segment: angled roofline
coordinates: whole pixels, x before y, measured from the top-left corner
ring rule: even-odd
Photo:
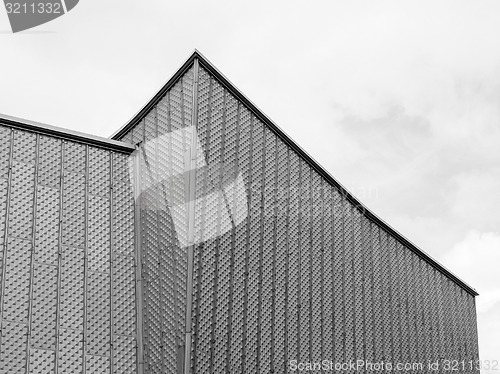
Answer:
[[[135,149],[131,144],[106,138],[85,134],[80,132],[44,124],[0,113],[0,125],[4,125],[13,128],[38,133],[76,142],[95,146],[122,153],[128,154],[132,153]]]
[[[178,70],[157,93],[133,118],[112,135],[112,139],[116,139],[122,136],[142,120],[147,113],[157,104],[166,93],[194,63],[196,58],[201,66],[211,74],[230,92],[245,105],[260,120],[264,123],[291,148],[297,152],[311,167],[330,183],[338,188],[343,196],[350,202],[367,218],[385,230],[393,236],[402,244],[408,248],[426,262],[452,280],[470,294],[474,296],[480,295],[476,290],[446,268],[431,256],[409,240],[366,207],[311,156],[266,115],[216,68],[207,58],[202,55],[199,51],[195,50],[191,55]]]
[[[150,100],[123,126],[110,136],[110,138],[115,140],[120,138],[124,135],[131,129],[137,125],[146,115],[162,98],[185,73],[194,63],[194,61],[197,57],[200,61],[202,59],[201,54],[195,49],[191,55],[181,66],[174,74]]]

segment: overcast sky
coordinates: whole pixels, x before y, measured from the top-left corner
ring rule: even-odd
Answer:
[[[66,15],[46,24],[19,34],[12,34],[6,12],[0,8],[0,113],[6,114],[107,137],[133,116],[156,92],[196,48],[217,66],[236,86],[364,203],[389,224],[479,291],[477,302],[481,359],[500,360],[500,111],[500,1],[250,1],[243,3],[235,1],[81,0],[77,7]]]

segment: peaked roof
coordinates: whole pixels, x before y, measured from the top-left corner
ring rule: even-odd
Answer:
[[[268,117],[215,67],[209,60],[202,55],[199,51],[195,50],[191,55],[168,81],[133,118],[112,135],[111,139],[118,140],[141,121],[146,115],[163,97],[194,63],[197,59],[199,64],[217,79],[222,86],[223,86],[240,101],[260,120],[264,123],[290,147],[298,153],[309,165],[332,185],[338,188],[345,197],[361,211],[366,217],[389,233],[405,246],[436,269],[448,277],[460,286],[466,291],[474,296],[478,295],[477,291],[447,269],[432,257],[410,241],[380,218],[372,212],[356,198],[325,169],[294,141],[277,125]]]

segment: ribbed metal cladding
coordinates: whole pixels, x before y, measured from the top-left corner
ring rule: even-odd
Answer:
[[[477,339],[471,317],[475,314],[472,296],[364,215],[363,208],[355,206],[335,187],[328,183],[226,89],[207,71],[201,68],[199,85],[198,133],[208,164],[227,169],[227,163],[237,163],[237,169],[243,176],[249,213],[244,221],[216,238],[211,238],[196,247],[193,302],[194,337],[191,372],[286,372],[289,361],[308,362],[362,360],[366,362],[426,362],[441,359],[477,359],[477,346],[466,339]],[[207,206],[203,220],[210,221],[217,210]],[[196,194],[207,194],[209,186],[199,184]]]
[[[132,186],[128,171],[128,156],[108,150],[27,131],[0,126],[0,238],[1,242],[0,267],[0,318],[1,326],[0,349],[0,373],[136,373],[135,291],[134,287],[133,204]]]
[[[200,59],[169,85],[165,93],[120,139],[137,144],[136,158],[140,210],[138,228],[142,257],[142,324],[145,373],[285,373],[290,371],[290,362],[319,362],[326,360],[342,363],[351,361],[405,363],[478,359],[475,297],[424,256],[353,202],[352,198],[326,178],[309,162],[215,71]],[[191,248],[193,252],[192,262],[188,262]],[[192,343],[186,353],[185,342]],[[192,279],[188,270],[192,264]]]

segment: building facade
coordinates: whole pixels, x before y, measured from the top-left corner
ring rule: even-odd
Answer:
[[[153,99],[111,139],[103,139],[4,116],[0,117],[0,373],[283,373],[293,371],[293,363],[349,362],[380,363],[422,363],[425,373],[429,362],[452,360],[465,361],[465,373],[478,372],[470,363],[478,358],[475,300],[476,292],[370,212],[248,100],[200,54],[196,51]]]

